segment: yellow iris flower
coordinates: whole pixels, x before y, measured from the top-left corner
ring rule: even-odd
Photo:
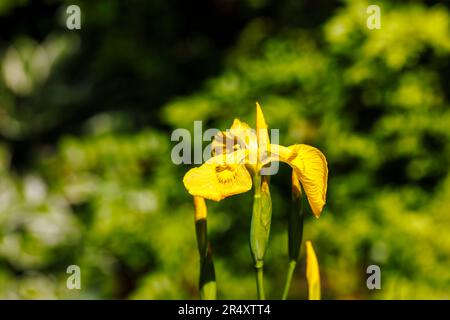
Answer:
[[[327,186],[328,171],[326,158],[319,149],[303,144],[296,144],[287,147],[270,143],[267,126],[260,104],[256,103],[256,133],[245,123],[235,119],[230,129],[217,135],[212,144],[213,156],[199,167],[189,170],[184,177],[183,182],[189,193],[194,196],[200,196],[207,199],[218,201],[233,195],[243,193],[251,189],[252,185],[252,175],[259,174],[262,168],[274,161],[280,161],[290,165],[304,190],[313,213],[317,218],[321,214],[325,201]]]

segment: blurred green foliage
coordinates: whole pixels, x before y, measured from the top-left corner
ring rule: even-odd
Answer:
[[[376,1],[381,8],[381,30],[369,30],[366,25],[368,1],[201,1],[193,6],[180,1],[124,2],[81,1],[82,31],[67,31],[64,20],[66,2],[53,1],[39,2],[2,0],[0,7],[2,36],[0,54],[0,298],[72,298],[197,299],[198,263],[191,198],[181,184],[188,165],[175,166],[170,160],[170,132],[176,128],[193,129],[193,120],[203,120],[206,127],[228,128],[235,116],[254,125],[254,103],[260,101],[270,128],[279,128],[281,144],[305,143],[321,148],[329,162],[329,182],[326,208],[319,221],[308,215],[303,237],[313,241],[321,269],[323,299],[449,299],[450,287],[450,129],[449,86],[450,12],[447,6],[426,1]],[[256,288],[248,244],[252,197],[250,193],[226,199],[219,203],[208,202],[210,235],[216,267],[219,298],[256,298]],[[290,170],[285,165],[271,181],[273,204],[273,224],[266,265],[266,284],[269,298],[280,298],[287,265],[287,218],[290,195]],[[366,286],[366,268],[373,263],[382,267],[382,290],[369,291]],[[73,264],[81,266],[82,290],[66,289],[66,268]],[[303,259],[294,277],[291,298],[306,298]]]

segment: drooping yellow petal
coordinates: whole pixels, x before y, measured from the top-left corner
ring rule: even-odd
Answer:
[[[215,201],[219,201],[229,196],[245,192],[251,189],[252,183],[251,177],[244,164],[246,154],[245,150],[240,150],[229,154],[219,155],[211,158],[201,166],[188,171],[184,177],[183,182],[189,193],[194,196],[198,196]]]
[[[306,241],[306,275],[308,290],[308,300],[320,300],[321,298],[320,278],[319,267],[316,255],[313,248],[311,241]]]
[[[287,147],[276,145],[270,145],[270,149],[272,156],[272,160],[278,160],[287,163],[292,167],[304,190],[313,213],[318,219],[326,202],[326,197],[328,173],[327,162],[325,157],[319,149],[303,144],[298,144]]]
[[[261,154],[268,150],[269,144],[270,144],[268,132],[268,127],[263,114],[260,104],[256,101],[256,130],[258,145]]]

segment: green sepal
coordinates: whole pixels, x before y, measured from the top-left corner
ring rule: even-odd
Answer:
[[[259,268],[263,266],[264,257],[267,249],[269,239],[271,222],[272,208],[272,204],[271,197],[268,185],[268,176],[255,175],[253,183],[255,190],[250,235],[250,246],[255,265],[255,267]]]

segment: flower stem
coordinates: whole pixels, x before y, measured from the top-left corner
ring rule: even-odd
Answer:
[[[195,213],[194,211],[196,235],[200,262],[199,288],[200,298],[203,300],[216,300],[216,285],[215,272],[211,249],[208,239],[207,232],[207,207],[204,198],[200,197],[194,197],[194,201]]]
[[[199,286],[200,296],[201,300],[216,300],[216,284],[214,264],[212,258],[211,248],[209,244],[206,257],[200,258],[200,269]]]
[[[282,300],[286,300],[288,295],[292,280],[293,274],[295,270],[297,262],[295,261],[297,260],[292,260],[289,262],[289,266],[287,274],[286,279],[285,285],[282,297]]]
[[[262,265],[255,268],[256,270],[257,289],[258,299],[261,300],[265,300],[265,296],[263,278],[263,267]]]

